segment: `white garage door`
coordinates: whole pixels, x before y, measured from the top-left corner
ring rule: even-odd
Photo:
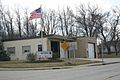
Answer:
[[[95,54],[94,56],[95,52],[94,49],[95,51],[94,46],[94,44],[88,43],[88,54],[89,58],[95,58]]]

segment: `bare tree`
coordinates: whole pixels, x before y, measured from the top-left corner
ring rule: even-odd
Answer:
[[[46,34],[47,35],[52,34],[56,34],[57,32],[58,18],[56,12],[54,10],[50,10],[47,12],[43,12],[41,18],[41,26],[43,30]]]
[[[15,38],[14,37],[14,31],[13,20],[13,16],[10,11],[11,10],[7,10],[6,13],[5,18],[6,16],[6,26],[8,23],[8,28],[10,40],[11,39]]]
[[[19,32],[19,37],[22,37],[22,31],[21,27],[22,25],[21,20],[21,16],[19,8],[18,7],[15,11],[16,15],[16,24],[18,28]]]
[[[0,2],[0,37],[1,39],[3,37],[2,33],[3,35],[3,18],[4,20],[3,13],[3,9],[1,1]]]
[[[76,17],[77,24],[80,26],[78,26],[81,30],[81,34],[82,32],[84,36],[93,37],[98,37],[98,35],[100,32],[100,27],[101,29],[100,23],[102,20],[104,16],[102,12],[100,12],[100,10],[98,6],[93,6],[89,4],[88,3],[87,7],[84,5],[82,3],[78,9],[78,13]]]
[[[28,13],[27,9],[25,9],[24,14],[23,26],[25,30],[25,32],[23,29],[23,35],[25,36],[29,36],[29,22],[28,17]]]
[[[35,21],[33,22],[31,22],[29,28],[29,33],[31,37],[33,37],[37,36],[38,31],[39,31],[37,27],[37,23],[39,22]]]
[[[0,1],[0,52],[3,51],[4,47],[3,46],[2,39],[4,39],[5,34],[4,34],[5,32],[4,28],[5,30],[5,28],[3,24],[4,18],[3,14],[4,16],[4,9],[2,5],[1,0]]]
[[[101,35],[100,33],[99,37],[102,41],[102,45],[103,43],[106,48],[107,48],[108,54],[111,52],[110,47],[110,42],[108,43],[109,40],[110,30],[108,27],[108,25],[105,26],[101,25],[102,29],[101,27]]]
[[[73,34],[73,33],[75,29],[75,23],[74,14],[72,10],[68,7],[67,7],[66,11],[64,8],[62,12],[59,12],[59,26],[63,36],[73,36],[76,34]]]
[[[120,22],[120,9],[117,5],[114,10],[113,8],[113,14],[114,14],[112,19],[110,20],[113,20],[109,23],[111,23],[111,28],[112,26],[111,31],[112,43],[114,40],[114,44],[113,44],[115,51],[116,55],[117,55],[119,50],[118,49],[117,47],[120,45],[119,43],[120,39],[120,30],[119,26]]]
[[[5,39],[6,36],[7,38],[9,37],[10,37],[10,27],[9,29],[7,18],[6,20],[5,10],[2,5],[1,1],[0,4],[0,31],[2,39]],[[7,37],[7,35],[8,35],[8,37]]]
[[[96,6],[91,6],[90,4],[86,5],[88,6],[86,7],[82,4],[78,10],[79,14],[76,16],[76,20],[84,36],[100,38],[106,47],[108,51],[108,53],[111,53],[111,47],[110,47],[112,42],[116,39],[117,39],[117,35],[118,33],[117,28],[118,24],[119,16],[115,16],[117,17],[113,16],[111,18],[110,12],[104,12],[106,13],[100,12],[100,11],[98,7]]]
[[[117,44],[119,41],[119,39],[120,29],[118,28],[120,15],[114,15],[109,13],[109,14],[106,18],[105,17],[106,21],[102,26],[101,24],[101,30],[100,28],[101,32],[101,36],[100,34],[102,41],[103,41],[105,46],[106,46],[108,53],[109,55],[111,52],[111,46],[115,46],[114,47],[117,55],[118,50],[117,49]]]

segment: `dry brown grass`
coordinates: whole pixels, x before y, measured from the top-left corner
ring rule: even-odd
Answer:
[[[67,66],[73,66],[87,64],[92,63],[94,63],[88,60],[63,60],[65,61],[57,62],[44,62],[46,63],[42,62],[29,63],[25,61],[0,61],[0,68],[35,68],[48,67],[54,67]]]

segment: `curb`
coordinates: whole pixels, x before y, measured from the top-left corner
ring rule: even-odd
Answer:
[[[49,70],[62,69],[68,69],[73,67],[45,67],[43,68],[0,68],[0,71],[21,71],[34,70]]]

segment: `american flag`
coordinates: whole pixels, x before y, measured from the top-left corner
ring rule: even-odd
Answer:
[[[30,15],[29,20],[36,19],[37,18],[41,18],[41,7],[31,12]]]

